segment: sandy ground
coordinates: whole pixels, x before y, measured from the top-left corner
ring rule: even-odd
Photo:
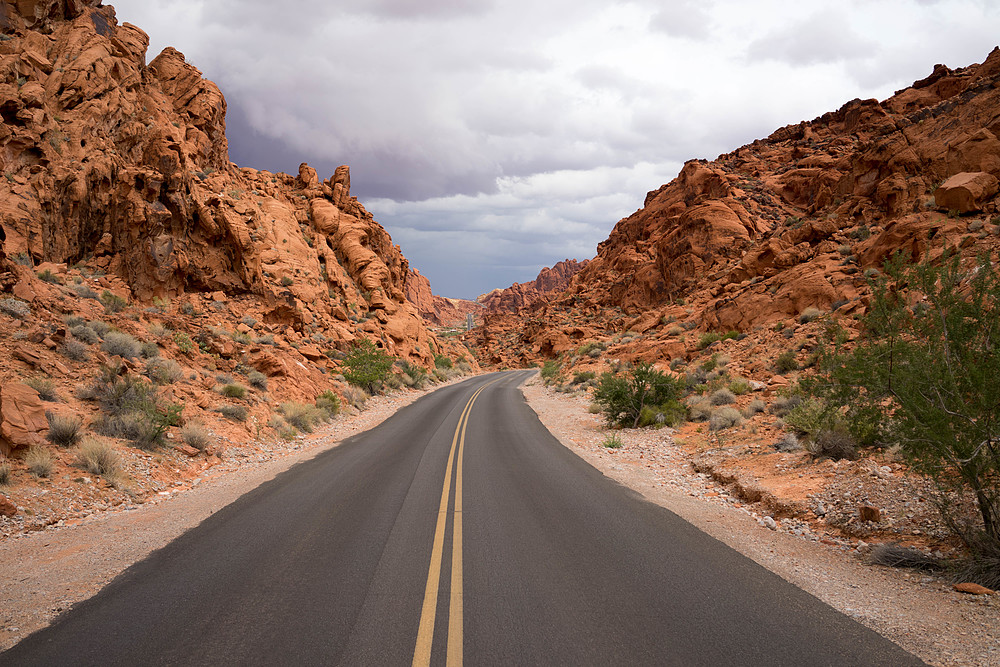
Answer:
[[[706,475],[695,472],[684,449],[672,445],[666,431],[624,431],[625,448],[609,451],[600,445],[606,435],[597,416],[588,413],[586,399],[552,392],[532,378],[523,389],[527,400],[550,430],[563,444],[612,478],[680,516],[779,575],[935,665],[1000,665],[1000,596],[966,596],[953,591],[947,581],[922,574],[865,565],[856,550],[842,544],[824,544],[808,532],[798,535],[790,524],[774,530],[764,527],[762,514],[730,497]],[[333,447],[346,438],[372,428],[426,392],[416,392],[372,399],[365,413],[339,419],[313,435],[268,448],[266,455],[246,456],[234,469],[217,471],[187,488],[144,504],[94,513],[81,521],[0,539],[0,558],[6,574],[0,579],[0,648],[6,648],[50,622],[58,613],[94,594],[130,565],[166,544],[245,493],[297,463]]]

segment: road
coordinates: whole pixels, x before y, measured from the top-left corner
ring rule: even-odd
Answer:
[[[532,370],[484,375],[438,390],[403,409],[385,423],[293,468],[236,501],[118,577],[102,591],[0,656],[2,665],[444,665],[771,665],[920,665],[921,661],[670,513],[607,478],[560,444],[544,429],[517,389]]]

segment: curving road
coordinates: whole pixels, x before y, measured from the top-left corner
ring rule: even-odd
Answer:
[[[539,422],[516,388],[533,370],[485,375],[438,390],[405,408],[378,427],[293,468],[245,496],[121,575],[98,595],[63,614],[53,624],[0,655],[2,665],[401,665],[418,664],[523,665],[920,665],[920,660],[679,519],[607,478],[559,444]]]

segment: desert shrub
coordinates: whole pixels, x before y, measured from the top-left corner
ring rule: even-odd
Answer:
[[[86,324],[86,320],[82,317],[75,315],[68,315],[63,318],[63,320],[67,328],[72,329],[73,327]]]
[[[435,354],[434,357],[434,361],[436,368],[449,369],[453,368],[453,363],[451,359],[443,355]]]
[[[343,375],[349,383],[365,390],[370,394],[376,393],[388,376],[395,361],[396,360],[369,340],[363,340],[354,344],[343,360]]]
[[[75,294],[81,298],[91,299],[96,300],[100,300],[98,293],[88,286],[83,284],[77,284],[70,288]]]
[[[167,412],[152,411],[136,411],[115,415],[101,415],[92,425],[95,432],[108,437],[127,439],[140,449],[149,450],[156,449],[164,444],[164,435],[168,427],[176,422],[176,417],[172,418]]]
[[[354,407],[359,410],[364,410],[367,399],[371,396],[360,387],[346,386],[342,392],[344,400]]]
[[[27,452],[24,460],[29,472],[35,476],[41,478],[46,478],[50,476],[54,467],[54,460],[50,451],[40,446],[32,446]]]
[[[148,327],[150,334],[157,338],[161,338],[171,334],[171,330],[160,322],[151,322]]]
[[[557,380],[560,374],[560,370],[558,362],[554,360],[546,360],[543,365],[540,374],[544,384],[548,385]]]
[[[738,396],[744,395],[750,392],[752,389],[750,382],[746,379],[737,377],[732,380],[728,385],[729,391]]]
[[[110,324],[100,320],[95,320],[87,322],[87,326],[91,328],[101,339],[110,331],[114,330]]]
[[[915,548],[903,546],[896,542],[875,545],[869,555],[869,561],[873,564],[889,567],[908,568],[923,570],[936,570],[941,568],[940,562],[936,559]]]
[[[166,429],[179,423],[182,405],[160,405],[155,388],[141,377],[127,372],[121,373],[121,367],[103,366],[96,380],[80,392],[79,397],[86,400],[96,400],[105,414],[98,418],[92,427],[101,435],[129,439],[137,446],[144,449],[152,449],[161,446]]]
[[[0,300],[0,310],[10,316],[18,319],[22,319],[29,315],[31,311],[30,306],[25,302],[15,298],[8,297]]]
[[[53,284],[62,284],[60,278],[49,269],[46,269],[36,274],[39,279],[45,282]]]
[[[635,427],[639,424],[643,407],[662,405],[680,399],[683,382],[653,368],[649,363],[642,363],[624,375],[608,372],[601,375],[594,393],[594,401],[600,405],[607,423],[616,425]]]
[[[944,498],[950,491],[968,491],[974,499],[979,515],[978,527],[969,526],[946,505],[942,505],[946,519],[970,547],[983,550],[982,544],[1000,549],[1000,425],[995,417],[1000,402],[1000,312],[1000,273],[989,256],[981,256],[974,266],[962,266],[960,255],[945,255],[937,266],[928,262],[909,264],[900,255],[886,263],[885,271],[872,278],[872,301],[863,319],[862,337],[849,353],[835,349],[820,363],[820,372],[809,390],[848,412],[859,411],[868,419],[868,431],[888,430],[915,467],[936,481]],[[925,305],[919,308],[910,307],[918,301]]]
[[[0,464],[0,486],[9,486],[13,484],[13,479],[12,470],[8,462],[2,461]]]
[[[801,401],[783,416],[784,422],[800,435],[811,438],[821,431],[834,428],[839,420],[836,412],[831,405],[822,400],[813,398],[808,398]]]
[[[617,449],[621,448],[624,444],[617,433],[611,433],[601,442],[602,446],[609,449]]]
[[[334,417],[339,414],[341,406],[341,401],[339,396],[331,390],[324,390],[317,398],[315,402],[316,406],[327,413],[330,418]]]
[[[183,372],[181,367],[175,360],[159,357],[155,357],[147,360],[145,371],[146,375],[154,384],[161,385],[171,384],[179,380],[183,377]]]
[[[82,423],[78,418],[74,417],[64,416],[51,412],[47,412],[46,415],[49,427],[46,438],[56,446],[67,447],[74,445],[79,440]]]
[[[242,422],[246,421],[248,414],[247,408],[241,405],[222,404],[216,410],[226,418],[238,422]]]
[[[585,383],[595,379],[596,377],[596,373],[592,371],[583,371],[581,372],[576,372],[571,382],[573,385]]]
[[[294,279],[289,276],[283,276],[280,280],[280,284],[283,286],[290,286],[294,283]]]
[[[187,354],[193,350],[194,345],[189,335],[184,332],[176,332],[173,337],[173,339],[178,348],[182,353]]]
[[[253,316],[249,315],[245,315],[241,320],[242,323],[251,328],[256,327],[257,321]]]
[[[796,370],[798,369],[798,364],[796,360],[796,352],[792,349],[788,349],[777,356],[774,363],[774,367],[777,373],[781,374]]]
[[[268,379],[266,375],[256,370],[251,370],[247,375],[248,383],[253,387],[262,391],[266,391],[268,387]]]
[[[121,312],[123,310],[129,305],[126,299],[120,296],[115,294],[109,290],[104,290],[99,297],[100,302],[104,305],[105,312],[109,314]]]
[[[799,406],[802,402],[802,395],[794,394],[789,396],[779,396],[772,402],[769,408],[770,413],[778,417],[784,417],[795,408]]]
[[[279,415],[273,415],[269,421],[268,426],[276,431],[277,435],[282,439],[288,441],[292,440],[297,434],[297,430],[292,426],[286,422],[284,418]]]
[[[764,401],[760,399],[753,399],[743,411],[743,416],[748,419],[751,418],[757,414],[764,412],[766,408]]]
[[[159,346],[153,342],[142,342],[140,349],[140,354],[143,358],[150,359],[159,356],[160,352]]]
[[[211,435],[203,425],[194,421],[189,421],[182,426],[180,430],[180,435],[183,441],[188,445],[200,451],[205,449],[211,443]]]
[[[808,445],[808,450],[814,457],[821,458],[856,460],[858,457],[856,441],[847,431],[839,428],[824,428],[815,434]]]
[[[728,405],[733,403],[736,397],[733,392],[726,388],[722,388],[713,392],[710,397],[710,402],[715,406]]]
[[[803,324],[814,321],[823,314],[818,308],[812,307],[808,307],[800,314],[799,319],[800,323]]]
[[[121,464],[119,454],[110,443],[100,439],[88,437],[83,440],[77,454],[80,465],[88,472],[106,477],[119,473]]]
[[[710,401],[707,397],[691,396],[686,401],[686,406],[689,420],[694,422],[707,421],[711,415],[713,409]]]
[[[742,422],[742,416],[738,409],[730,407],[721,407],[713,410],[709,419],[709,429],[712,431],[720,430],[738,425]]]
[[[55,385],[51,379],[39,377],[25,379],[24,384],[38,392],[40,399],[47,402],[57,402],[59,398],[56,392]]]
[[[68,358],[75,361],[87,361],[89,358],[89,353],[86,345],[79,341],[71,338],[66,340],[60,350],[61,353]]]
[[[101,348],[107,354],[120,356],[126,359],[133,359],[139,356],[142,348],[139,342],[132,336],[126,333],[122,332],[109,331],[104,337]]]
[[[780,452],[791,452],[800,450],[802,448],[798,438],[794,433],[785,433],[774,445],[775,449]]]
[[[973,549],[972,557],[960,565],[953,574],[952,578],[955,583],[972,582],[994,590],[1000,589],[1000,555],[996,551],[996,545],[990,545],[984,553],[982,546],[976,545]]]
[[[85,343],[92,344],[99,343],[101,339],[97,332],[90,325],[79,324],[70,328],[70,331],[75,338]]]
[[[238,383],[230,383],[218,386],[217,391],[222,395],[229,398],[241,399],[245,398],[247,390],[246,387]]]
[[[274,338],[273,334],[265,334],[265,335],[254,338],[253,341],[255,344],[274,346]]]
[[[312,405],[294,402],[287,402],[280,405],[279,411],[287,422],[302,432],[311,433],[315,424],[329,418],[329,413],[324,410]]]
[[[638,426],[642,427],[651,426],[663,426],[674,427],[682,423],[687,418],[687,410],[685,406],[677,400],[672,400],[658,406],[644,406],[641,411]]]

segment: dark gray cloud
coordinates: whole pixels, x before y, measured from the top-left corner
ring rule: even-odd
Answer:
[[[291,173],[305,160],[326,177],[340,164],[351,165],[353,191],[402,246],[412,264],[430,277],[437,293],[466,296],[531,278],[543,264],[591,256],[616,222],[640,206],[646,192],[671,179],[687,158],[716,156],[792,122],[815,117],[855,97],[884,97],[927,73],[936,61],[960,66],[984,58],[995,41],[998,10],[988,3],[966,0],[879,0],[819,0],[790,11],[786,1],[604,0],[360,0],[346,4],[321,0],[291,0],[278,6],[271,0],[113,0],[120,17],[150,32],[152,56],[170,43],[220,86],[228,98],[231,156],[238,164]]]

